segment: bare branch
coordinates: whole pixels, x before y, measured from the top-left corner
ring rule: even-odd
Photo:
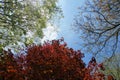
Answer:
[[[119,8],[120,2],[116,1],[116,2],[112,0],[110,1],[104,0],[106,1],[92,0],[92,1],[88,1],[88,2],[85,7],[85,8],[80,9],[81,13],[81,15],[77,16],[77,20],[76,21],[78,22],[75,22],[75,28],[76,26],[78,31],[79,30],[84,33],[82,34],[80,34],[84,40],[83,46],[84,45],[88,46],[86,47],[86,51],[87,50],[91,49],[91,52],[93,52],[93,54],[98,55],[96,54],[100,55],[97,53],[100,53],[104,55],[102,52],[108,53],[107,51],[111,52],[110,53],[109,58],[113,56],[116,52],[118,48],[118,44],[120,43],[119,41],[120,29],[120,17],[119,19],[120,15],[119,10],[120,10]],[[106,49],[109,48],[111,49]],[[93,48],[94,47],[96,48]]]

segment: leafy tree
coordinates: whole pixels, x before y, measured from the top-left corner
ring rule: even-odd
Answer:
[[[100,56],[100,55],[104,56],[103,55],[108,57],[112,57],[116,52],[119,52],[120,38],[120,5],[120,1],[118,0],[92,0],[90,1],[86,1],[85,7],[82,7],[79,9],[80,13],[77,17],[75,17],[74,25],[73,29],[74,27],[75,31],[77,31],[81,33],[81,39],[82,39],[85,41],[83,42],[84,46],[83,48],[93,54],[96,55],[99,53],[102,53],[98,55]],[[108,53],[110,54],[107,54]]]
[[[10,79],[13,80],[18,79],[23,80],[27,79],[28,80],[34,79],[35,80],[60,80],[66,80],[71,79],[69,80],[79,79],[83,79],[84,75],[84,71],[82,69],[86,68],[85,67],[84,63],[81,58],[83,57],[83,54],[79,51],[75,51],[71,48],[68,48],[64,42],[61,42],[63,39],[59,40],[54,40],[51,42],[47,42],[40,46],[33,45],[28,47],[27,52],[26,54],[17,54],[16,58],[15,56],[14,58],[13,55],[11,55],[10,49],[8,53],[4,52],[0,55],[5,55],[3,56],[4,57],[0,56],[0,65],[3,65],[1,66],[0,67],[0,72],[1,78],[5,78],[3,79],[8,80]],[[13,68],[8,68],[10,66]],[[16,74],[17,75],[12,75],[12,74]],[[7,64],[8,63],[10,64]],[[22,72],[19,72],[20,71]],[[21,76],[23,77],[20,77]]]
[[[23,78],[22,69],[18,63],[17,65],[17,62],[10,50],[8,51],[10,52],[4,51],[0,54],[0,80],[17,80],[15,79],[22,80],[26,80],[24,79]]]
[[[80,59],[84,56],[83,55],[80,51],[74,51],[73,49],[66,47],[66,46],[65,42],[64,44],[60,44],[60,41],[58,40],[53,40],[52,42],[48,42],[46,43],[42,46],[34,46],[28,49],[28,52],[26,57],[27,65],[31,68],[26,70],[29,72],[28,79],[35,79],[48,80],[50,79],[55,80],[53,79],[58,80],[58,79],[61,80],[69,80],[67,79],[71,80],[78,79],[83,79],[83,72],[82,70],[85,66],[82,60]],[[37,77],[38,76],[40,77]]]
[[[31,0],[0,0],[0,31],[0,46],[4,47],[10,44],[15,45],[13,44],[17,44],[17,42],[24,42],[26,45],[32,42],[33,41],[34,36],[35,37],[38,36],[41,38],[43,36],[42,32],[42,28],[45,28],[48,21],[49,23],[55,13],[56,14],[58,14],[59,11],[60,13],[60,9],[57,5],[57,0],[33,0],[35,1]],[[26,37],[26,36],[28,32],[30,32],[34,33],[32,37],[33,37],[33,38],[31,38]]]
[[[108,74],[112,74],[116,79],[117,80],[119,80],[120,78],[120,54],[116,54],[116,55],[109,60],[110,61],[104,62],[104,65],[106,69],[104,72],[104,73],[110,75]],[[111,66],[111,64],[112,64],[112,65]]]
[[[85,56],[79,51],[81,50],[76,51],[71,48],[68,48],[66,43],[62,41],[64,40],[62,39],[59,40],[54,40],[51,42],[47,42],[42,45],[36,45],[28,46],[26,53],[21,53],[16,55],[16,56],[12,54],[10,50],[8,52],[4,51],[3,54],[0,54],[0,79],[5,80],[17,80],[15,79],[22,80],[60,80],[103,80],[105,77],[105,75],[99,71],[101,70],[99,69],[104,70],[104,68],[102,64],[98,64],[93,56],[88,65],[88,67],[85,67],[85,65],[82,59]],[[113,79],[109,76],[110,79],[107,80],[115,80]]]

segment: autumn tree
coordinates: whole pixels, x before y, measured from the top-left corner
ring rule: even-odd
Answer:
[[[84,75],[84,71],[83,70],[85,66],[83,61],[82,60],[83,54],[79,51],[75,51],[71,48],[68,48],[66,44],[66,43],[61,44],[61,41],[59,40],[54,40],[51,42],[47,42],[42,46],[34,46],[29,48],[27,53],[26,58],[27,64],[26,64],[28,68],[27,67],[27,71],[29,75],[27,75],[28,77],[28,79],[45,80],[51,80],[49,79],[55,80],[53,79],[58,80],[69,80],[67,79],[71,80],[78,79],[83,79]]]
[[[13,55],[9,49],[9,52],[3,52],[0,57],[0,78],[4,78],[5,80],[9,80],[9,79],[13,80],[17,79],[22,80],[32,80],[30,79],[39,80],[70,80],[79,79],[79,80],[84,78],[84,70],[83,70],[85,67],[83,60],[82,62],[82,58],[84,55],[78,50],[79,51],[75,51],[71,48],[68,48],[66,43],[60,41],[64,40],[62,39],[58,40],[54,40],[50,42],[47,42],[42,45],[39,46],[35,45],[29,46],[26,53],[16,54],[18,55],[14,56]]]
[[[18,55],[13,55],[13,54],[10,49],[7,51],[3,51],[1,55],[0,53],[0,79],[3,80],[17,80],[15,79],[22,80],[104,80],[105,76],[110,78],[106,80],[114,80],[112,76],[107,76],[100,71],[101,70],[105,70],[103,66],[103,64],[98,64],[95,58],[93,57],[90,61],[87,67],[85,64],[82,59],[84,56],[84,54],[79,51],[81,50],[76,51],[71,48],[67,47],[67,45],[64,41],[63,43],[63,39],[59,39],[61,40],[57,40],[49,41],[47,42],[42,45],[34,45],[28,46],[27,50],[17,54]]]
[[[46,27],[48,22],[49,23],[52,20],[53,16],[59,13],[60,15],[60,9],[57,4],[57,0],[0,0],[0,31],[0,48],[9,45],[15,45],[19,43],[17,42],[22,42],[26,44],[26,45],[33,42],[33,38],[37,37],[35,36],[42,38],[43,34],[42,29]],[[32,38],[26,36],[28,32],[33,33]]]
[[[17,64],[17,62],[15,58],[14,57],[13,53],[9,50],[10,51],[3,51],[0,55],[0,80],[17,80],[15,79],[21,80],[25,80],[24,77],[22,68],[24,68],[19,65],[21,64]]]
[[[106,57],[110,58],[111,57],[116,53],[120,51],[119,46],[120,48],[120,38],[119,40],[120,34],[120,2],[119,0],[87,0],[84,7],[80,7],[79,9],[79,13],[75,18],[74,23],[74,27],[75,31],[77,31],[81,33],[80,38],[83,39],[84,50],[87,52],[93,53],[94,55],[98,55],[103,57],[103,54]],[[99,52],[100,54],[98,54]]]

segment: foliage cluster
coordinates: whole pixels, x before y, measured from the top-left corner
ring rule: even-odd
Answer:
[[[42,29],[46,27],[47,23],[51,21],[54,15],[60,14],[61,12],[59,11],[61,11],[57,4],[57,0],[0,0],[0,50],[3,46],[3,48],[9,45],[18,45],[18,42],[22,42],[26,45],[27,45],[33,42],[33,41],[36,36],[42,39],[43,35]],[[27,37],[27,35],[30,31],[32,37]]]
[[[41,80],[104,80],[105,76],[104,74],[100,72],[100,70],[104,70],[104,68],[102,64],[97,64],[97,63],[94,57],[92,58],[87,67],[85,67],[85,64],[82,59],[84,56],[85,55],[81,53],[80,50],[76,51],[71,48],[68,48],[66,43],[62,40],[64,39],[58,39],[60,40],[55,40],[46,42],[42,45],[33,45],[28,47],[26,53],[27,54],[23,53],[17,54],[16,56],[12,54],[10,50],[7,52],[8,51],[3,51],[3,52],[0,56],[0,79],[3,80]],[[110,80],[114,80],[112,76],[111,75],[111,79],[107,79]],[[110,77],[109,75],[108,77]]]

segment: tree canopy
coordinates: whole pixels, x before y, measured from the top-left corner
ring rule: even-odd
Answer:
[[[3,80],[17,80],[15,79],[22,80],[102,80],[106,78],[104,77],[108,77],[107,80],[114,80],[112,76],[107,76],[104,74],[100,72],[100,70],[104,70],[103,64],[98,64],[95,58],[93,57],[90,61],[88,65],[88,66],[85,67],[85,64],[82,59],[84,56],[84,54],[79,51],[81,50],[76,51],[71,48],[67,47],[67,44],[62,40],[64,39],[58,39],[60,40],[55,40],[46,42],[42,45],[32,45],[27,47],[27,50],[16,55],[12,55],[14,54],[9,50],[7,51],[3,51],[1,55],[0,53],[0,79]]]
[[[120,44],[120,5],[120,1],[118,0],[89,0],[91,1],[86,1],[86,3],[84,7],[83,6],[79,8],[79,13],[75,18],[73,26],[74,30],[80,32],[81,34],[80,36],[83,41],[84,47],[83,47],[86,51],[87,52],[93,53],[95,55],[99,54],[97,53],[102,53],[98,55],[100,56],[100,55],[104,56],[103,55],[109,58],[110,57],[112,57],[115,53],[120,52],[120,48],[119,50]]]
[[[42,28],[45,28],[47,23],[51,20],[53,16],[59,13],[60,15],[60,9],[57,4],[57,0],[0,0],[0,46],[3,47],[4,47],[10,44],[12,45],[16,45],[18,41],[19,42],[24,42],[22,43],[28,44],[32,41],[34,37],[38,36],[38,37],[42,38],[43,35]],[[27,37],[26,36],[28,32],[32,32],[33,34],[31,39],[30,39]]]

